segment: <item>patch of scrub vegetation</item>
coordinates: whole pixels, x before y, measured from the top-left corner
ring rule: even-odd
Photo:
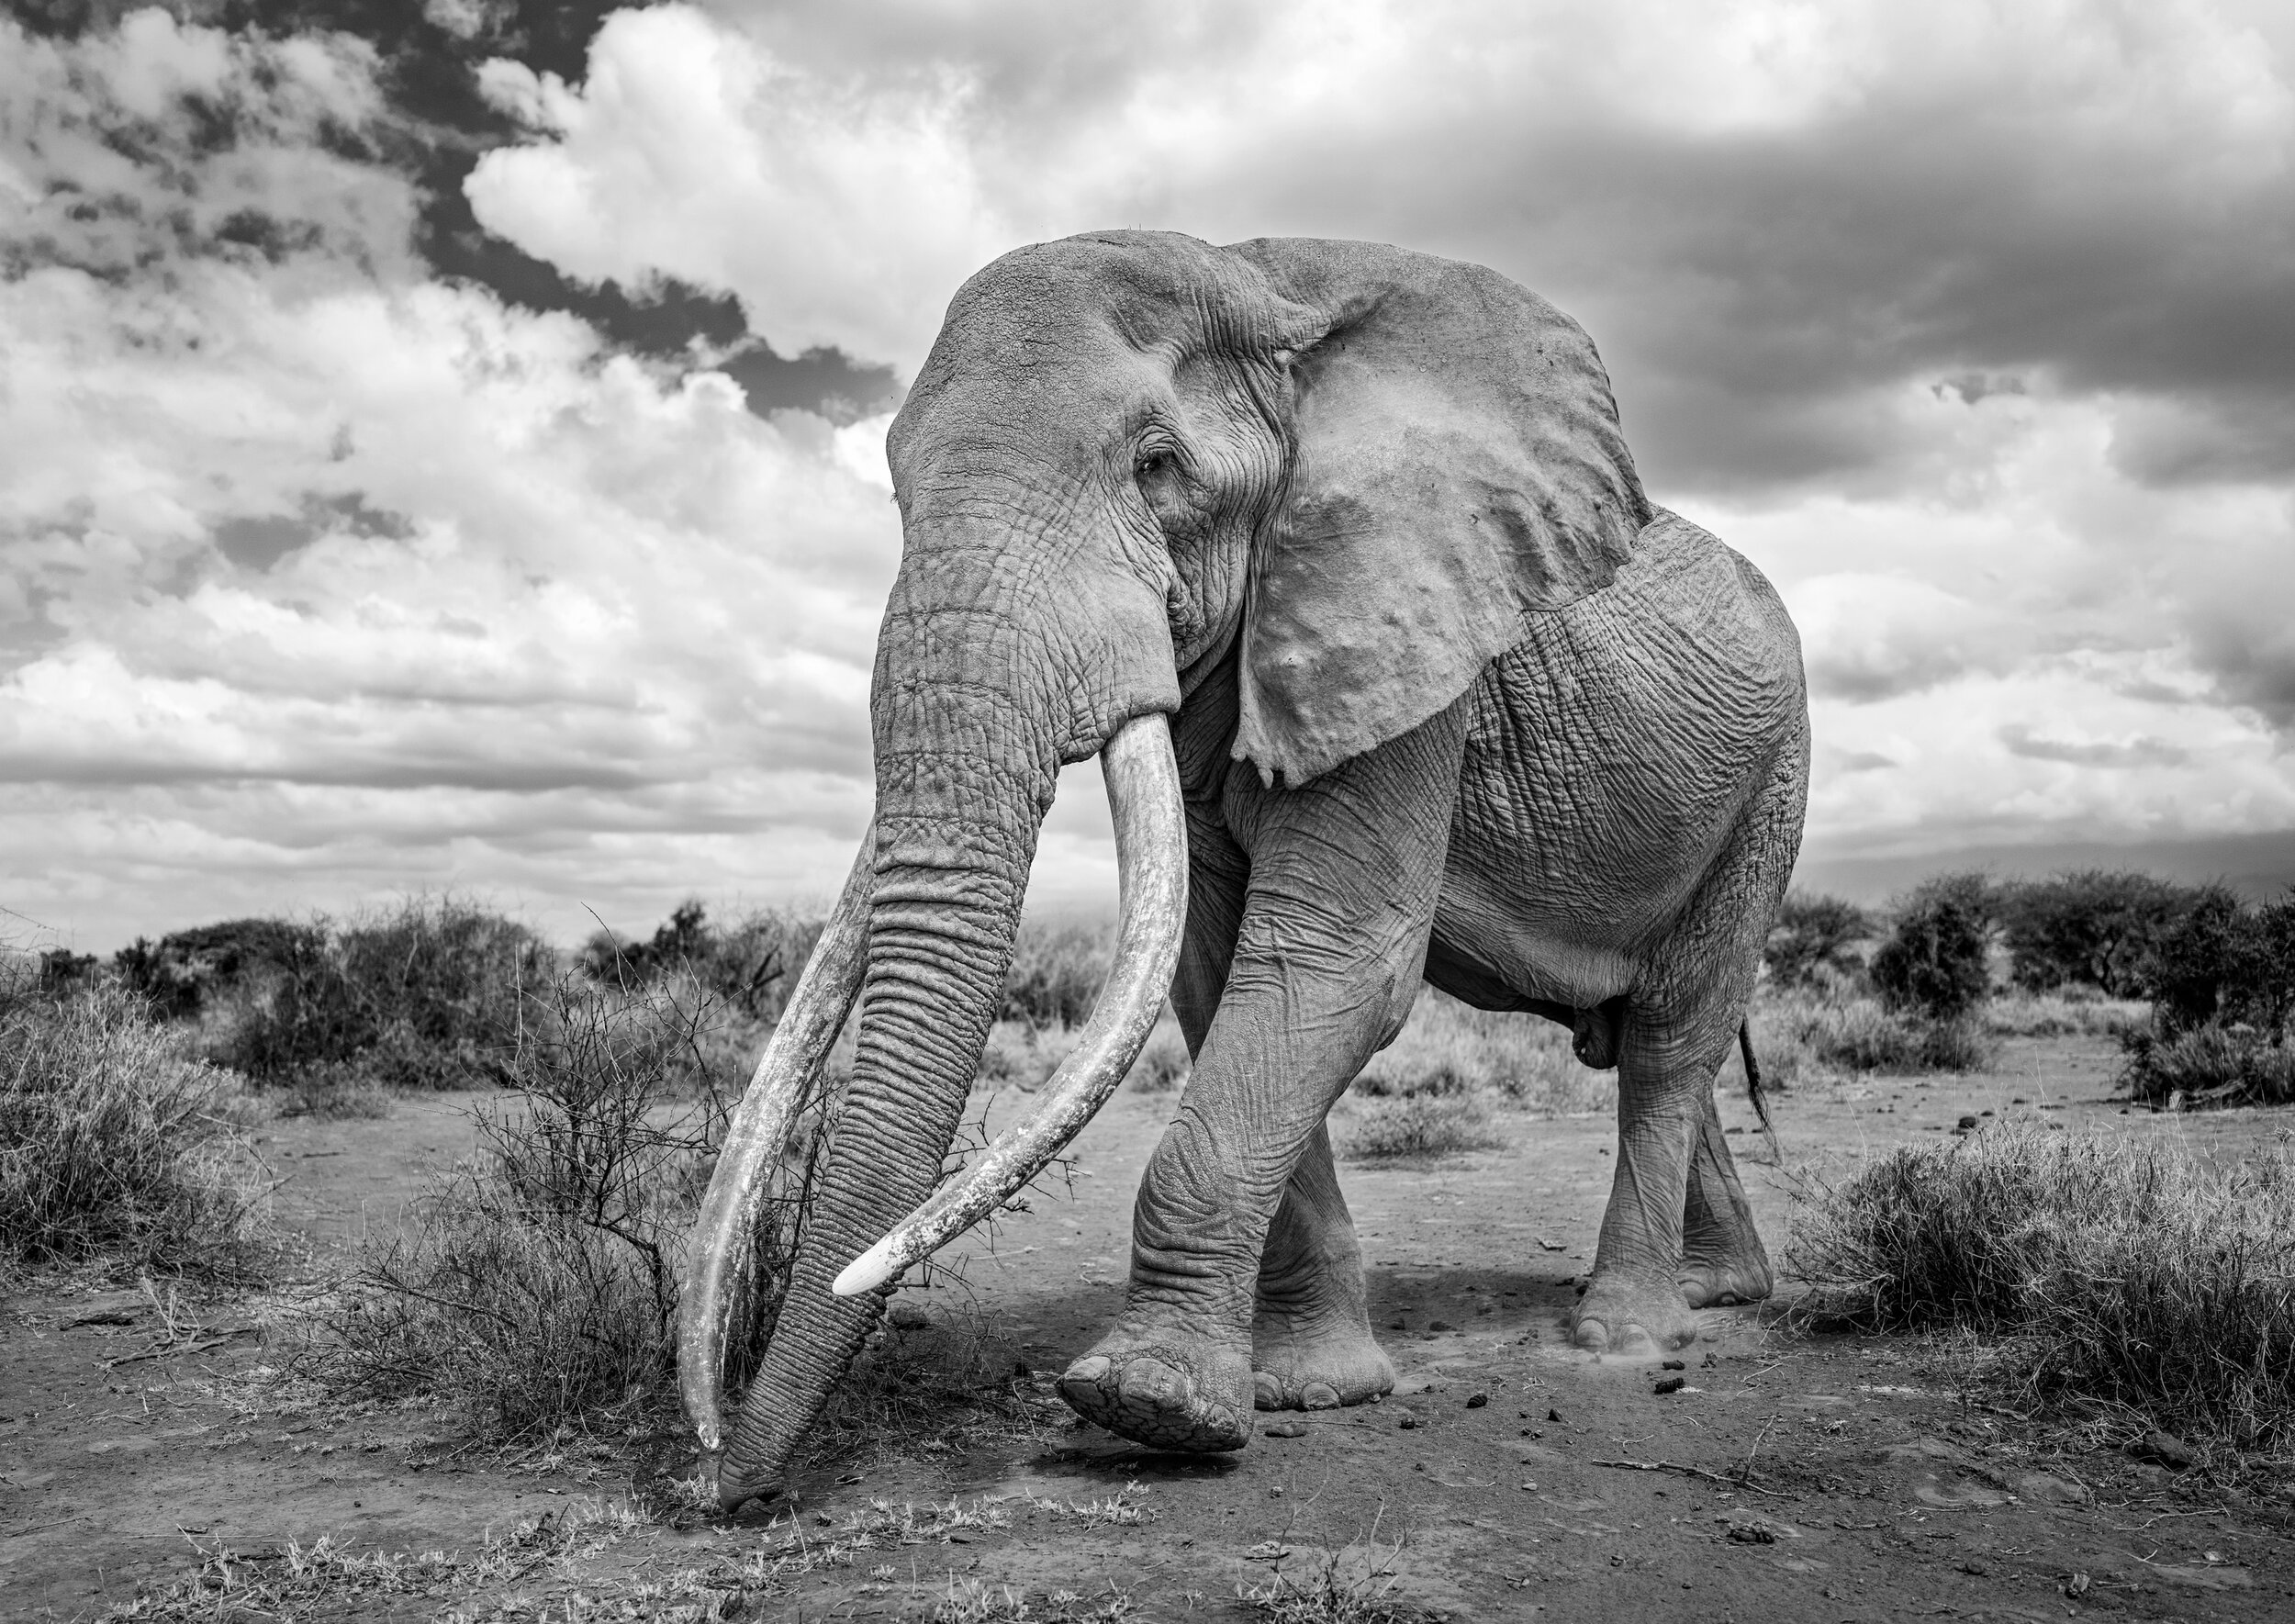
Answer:
[[[244,1130],[254,1116],[241,1079],[188,1052],[179,1035],[152,1023],[143,1001],[116,984],[45,985],[38,965],[19,959],[0,962],[0,1270],[91,1265],[118,1275],[158,1273],[214,1282],[247,1281],[263,1267],[269,1179]]]
[[[2177,1139],[1998,1123],[1952,1144],[1897,1149],[1841,1183],[1805,1188],[1786,1254],[1787,1269],[1812,1288],[1794,1310],[1802,1322],[1886,1332],[1963,1332],[1999,1343],[1995,1368],[2043,1405],[2077,1409],[2106,1406],[2187,1438],[2282,1461],[2295,1458],[2295,1286],[2285,1238],[2295,1230],[2295,1156],[2283,1146],[2216,1164]]]
[[[545,990],[556,968],[554,952],[525,926],[459,898],[416,898],[343,920],[242,919],[138,942],[114,956],[113,980],[145,1000],[156,1016],[184,1025],[203,1054],[274,1094],[284,1111],[329,1116],[382,1115],[393,1092],[475,1087],[486,1082],[513,1037],[529,998]]]
[[[666,977],[633,989],[603,989],[569,973],[531,1014],[498,1072],[504,1092],[477,1110],[478,1154],[432,1181],[403,1228],[370,1239],[349,1281],[316,1311],[297,1367],[338,1399],[428,1398],[452,1407],[476,1435],[503,1442],[644,1420],[676,1428],[674,1328],[682,1252],[747,1066],[715,1039],[722,1006],[682,978]],[[809,1463],[844,1458],[896,1439],[929,1454],[974,1429],[1030,1433],[1042,1424],[1050,1401],[1003,1346],[959,1312],[928,1316],[901,1305],[845,1378],[814,1432]],[[823,1148],[823,1103],[838,1083],[833,1068],[818,1085],[767,1199],[728,1354],[728,1386],[738,1391],[769,1337]]]
[[[422,1393],[452,1401],[481,1434],[505,1439],[542,1435],[609,1409],[657,1400],[672,1364],[677,1248],[691,1222],[714,1143],[723,1131],[728,1080],[711,1070],[702,1037],[708,1013],[659,985],[607,994],[568,975],[521,1031],[500,1074],[506,1092],[477,1110],[478,1154],[432,1180],[403,1227],[370,1240],[349,1282],[321,1309],[301,1367],[340,1397],[386,1398]],[[762,1327],[733,1339],[737,1359],[749,1355]],[[765,1279],[782,1260],[768,1241],[759,1266]]]

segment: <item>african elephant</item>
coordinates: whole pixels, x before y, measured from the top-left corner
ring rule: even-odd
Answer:
[[[1013,1195],[1117,1086],[1169,991],[1195,1068],[1138,1190],[1127,1302],[1117,1324],[1059,1380],[1072,1407],[1131,1439],[1176,1450],[1240,1449],[1259,1408],[1360,1403],[1390,1388],[1394,1372],[1369,1329],[1360,1253],[1324,1127],[1331,1105],[1405,1020],[1423,980],[1481,1007],[1535,1011],[1574,1025],[1581,1058],[1621,1070],[1616,1180],[1573,1331],[1581,1347],[1625,1352],[1687,1342],[1697,1305],[1764,1295],[1771,1281],[1711,1097],[1801,836],[1809,739],[1797,638],[1776,594],[1747,561],[1644,496],[1592,342],[1554,308],[1489,270],[1381,245],[1293,239],[1215,247],[1181,235],[1111,231],[1012,252],[966,283],[887,438],[905,543],[873,667],[876,819],[825,935],[744,1103],[698,1228],[680,1332],[688,1412],[715,1448],[729,1289],[762,1180],[823,1051],[859,996],[858,1054],[776,1329],[718,1462],[726,1504],[779,1489],[794,1449],[881,1312],[885,1282]],[[1061,765],[1101,754],[1116,824],[1124,911],[1115,966],[1082,1042],[1025,1121],[935,1190],[1005,977],[1036,836]]]

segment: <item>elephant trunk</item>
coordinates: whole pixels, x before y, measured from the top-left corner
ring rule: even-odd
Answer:
[[[1110,791],[1121,843],[1125,903],[1116,972],[1076,1052],[1029,1121],[976,1160],[984,1173],[954,1182],[955,1200],[929,1204],[1000,1002],[1041,816],[1048,807],[1060,748],[1020,707],[996,704],[958,685],[901,685],[889,708],[880,669],[878,808],[873,857],[867,847],[791,1011],[799,1025],[779,1061],[768,1051],[754,1131],[730,1137],[705,1204],[681,1316],[680,1357],[688,1413],[706,1448],[715,1441],[731,1249],[749,1234],[764,1175],[778,1159],[790,1120],[858,983],[862,1006],[859,1047],[771,1340],[719,1460],[719,1498],[729,1506],[779,1489],[791,1459],[882,1309],[882,1283],[998,1205],[1063,1147],[1129,1068],[1168,989],[1183,908],[1185,859],[1170,736],[1161,714],[1138,715],[1116,730],[1107,747]],[[886,727],[886,710],[921,708],[909,728]],[[851,1268],[865,1252],[877,1260],[856,1285]]]

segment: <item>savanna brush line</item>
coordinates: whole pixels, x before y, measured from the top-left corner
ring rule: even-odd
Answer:
[[[761,1066],[706,1203],[681,1323],[687,1401],[727,1505],[782,1490],[797,1447],[881,1311],[887,1282],[1014,1192],[1079,1129],[1131,1063],[1167,986],[1194,1060],[1188,1088],[1141,1181],[1124,1311],[1059,1383],[1079,1413],[1143,1444],[1195,1450],[1243,1448],[1254,1410],[1362,1403],[1394,1383],[1367,1319],[1360,1249],[1334,1168],[1324,1116],[1430,982],[1481,1008],[1530,1012],[1573,1025],[1580,1057],[1620,1070],[1617,1173],[1573,1338],[1590,1350],[1635,1352],[1687,1342],[1697,1306],[1765,1295],[1772,1278],[1713,1105],[1713,1080],[1743,1024],[1762,942],[1798,851],[1809,734],[1797,636],[1774,592],[1750,563],[1643,494],[1593,343],[1553,307],[1486,269],[1373,243],[1270,239],[1219,248],[1181,235],[1109,231],[1015,251],[965,284],[887,439],[905,541],[873,672],[877,815],[821,949]],[[1075,1055],[1030,1116],[934,1193],[1008,969],[1026,876],[1061,764],[1103,755],[1125,880],[1120,963]],[[723,1330],[757,1198],[830,1041],[857,994],[858,1049],[772,1336],[730,1429],[720,1430]]]

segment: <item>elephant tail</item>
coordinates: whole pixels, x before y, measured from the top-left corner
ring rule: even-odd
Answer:
[[[1748,1097],[1758,1116],[1764,1135],[1768,1137],[1774,1152],[1775,1146],[1775,1134],[1764,1088],[1750,1035],[1750,1016],[1741,1019],[1738,1036],[1740,1052],[1745,1075]]]

